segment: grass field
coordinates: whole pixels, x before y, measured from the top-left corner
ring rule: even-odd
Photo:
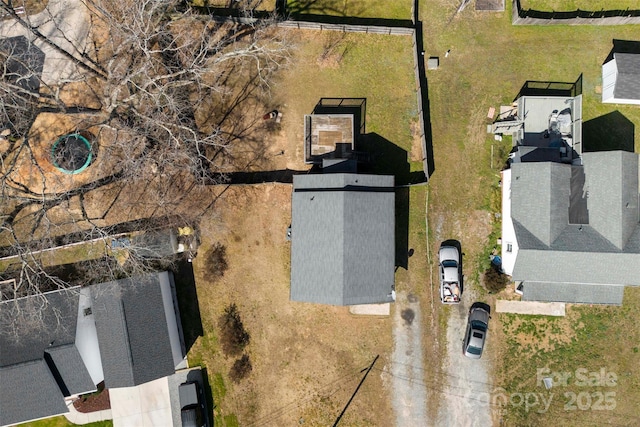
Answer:
[[[440,56],[440,69],[427,72],[436,170],[429,183],[429,223],[434,248],[443,239],[452,237],[461,239],[466,254],[476,263],[467,263],[466,277],[477,277],[489,251],[497,246],[491,232],[500,224],[493,220],[488,228],[479,220],[484,212],[490,215],[497,211],[496,198],[499,166],[498,151],[506,148],[485,132],[488,108],[511,103],[526,80],[573,82],[583,73],[583,129],[601,133],[620,117],[634,124],[632,133],[636,149],[640,134],[640,109],[619,105],[601,104],[601,65],[611,50],[613,39],[634,40],[638,29],[633,26],[600,27],[594,26],[515,27],[511,25],[510,6],[504,14],[484,14],[468,9],[456,16],[454,2],[432,1],[420,8],[424,24],[426,55]],[[545,391],[536,386],[536,368],[549,363],[551,370],[570,371],[583,367],[597,371],[602,367],[629,377],[616,388],[616,411],[582,411],[574,401],[575,410],[564,411],[564,392],[580,392],[583,388],[560,390],[552,411],[534,414],[511,406],[502,415],[506,425],[605,425],[609,418],[613,424],[631,425],[625,414],[634,414],[633,406],[638,400],[637,369],[627,360],[638,360],[632,348],[623,350],[625,340],[614,344],[617,334],[634,329],[640,304],[634,291],[625,295],[625,308],[576,307],[570,309],[571,315],[565,320],[536,320],[520,319],[516,316],[494,316],[492,330],[501,332],[489,342],[494,345],[484,356],[492,359],[495,371],[493,387],[503,387],[508,393]],[[561,330],[574,338],[545,350],[541,338]],[[530,337],[524,342],[509,340],[517,330]],[[585,409],[587,396],[582,395],[580,405]],[[582,387],[590,393],[606,390]],[[491,146],[494,150],[494,167],[491,168]],[[544,352],[540,359],[534,359],[534,352]],[[590,394],[594,404],[600,396]],[[585,328],[573,330],[581,322]],[[445,58],[444,54],[449,48],[451,54]]]
[[[25,423],[19,425],[26,427],[72,427],[77,425],[72,423],[71,423],[63,416],[55,417],[37,421]],[[104,421],[87,424],[83,425],[86,427],[112,427],[114,423],[110,420],[108,421]]]
[[[190,354],[190,361],[207,366],[216,405],[216,420],[219,425],[271,424],[302,420],[313,425],[327,424],[353,384],[340,381],[367,364],[373,351],[384,356],[390,351],[389,324],[382,319],[371,332],[364,327],[366,322],[348,317],[342,309],[306,306],[304,310],[288,301],[288,250],[279,232],[287,226],[290,210],[287,192],[278,187],[267,191],[259,188],[229,195],[222,210],[226,229],[209,235],[227,245],[231,268],[219,284],[208,281],[195,260],[196,276],[205,332]],[[478,14],[470,8],[456,16],[456,2],[432,1],[422,6],[426,56],[440,56],[441,68],[427,73],[436,168],[428,187],[430,251],[434,253],[441,239],[460,238],[466,255],[465,275],[470,279],[467,284],[480,290],[481,297],[495,298],[478,288],[479,275],[498,236],[499,222],[494,216],[499,206],[499,172],[509,148],[509,141],[498,142],[485,132],[488,108],[511,103],[526,80],[573,82],[583,73],[585,128],[616,111],[631,122],[640,123],[640,111],[632,107],[603,105],[600,101],[601,65],[611,49],[612,39],[633,39],[635,27],[512,27],[509,14]],[[320,97],[367,97],[367,132],[375,133],[407,152],[410,171],[421,167],[415,148],[414,134],[416,113],[410,40],[402,37],[384,37],[307,31],[294,34],[299,47],[290,67],[274,87],[273,100],[285,112],[280,144],[286,147],[288,167],[301,168],[302,115],[310,112]],[[219,352],[216,322],[226,303],[237,302],[252,336],[248,349],[255,367],[246,383],[234,384],[227,373],[232,361]],[[407,271],[400,269],[396,276],[398,287],[416,291],[425,303],[430,303],[429,269],[426,262],[424,219],[425,189],[416,187],[409,192],[409,247],[415,250]],[[532,365],[514,360],[514,355],[525,348],[496,336],[494,348],[483,357],[492,358],[496,374],[493,386],[518,391],[508,379],[529,379]],[[379,383],[375,392],[366,388],[363,399],[345,421],[347,425],[378,425],[389,423],[389,407]],[[430,317],[425,360],[437,360],[443,349],[441,331],[446,329],[439,309]],[[573,426],[586,423],[590,414],[582,411],[565,420],[550,413],[536,415],[539,425],[559,420]],[[602,322],[605,313],[584,306],[576,309],[585,322]],[[493,330],[518,327],[522,321],[496,315]],[[527,425],[529,413],[514,411],[502,413],[514,425]],[[632,405],[634,397],[616,396],[620,412]],[[602,347],[594,348],[596,358],[616,357]],[[427,375],[440,369],[435,363],[425,364]],[[428,401],[434,411],[439,397],[435,391]],[[342,339],[343,334],[356,337],[350,348]],[[553,321],[544,321],[540,328],[558,328]],[[310,355],[312,341],[322,360]],[[318,319],[322,319],[322,331],[313,332]],[[589,342],[583,337],[575,344],[589,347]],[[269,289],[269,296],[251,289]],[[630,314],[638,302],[629,300]],[[640,135],[637,126],[633,132],[636,141]],[[284,357],[273,359],[285,347]],[[611,369],[623,370],[612,362]],[[335,383],[334,389],[322,379]]]
[[[640,420],[637,413],[637,403],[640,399],[640,385],[637,374],[639,354],[640,331],[637,327],[640,290],[628,288],[625,293],[624,307],[606,307],[570,306],[565,318],[537,316],[526,317],[506,314],[498,315],[503,329],[498,332],[505,346],[500,356],[505,362],[498,376],[499,383],[505,391],[500,393],[511,400],[504,406],[502,414],[505,422],[525,426],[545,425],[553,421],[555,425],[636,425]],[[552,376],[555,386],[547,391],[539,379]],[[524,396],[524,404],[519,404],[520,396]]]
[[[314,14],[331,16],[376,18],[393,19],[402,19],[407,20],[411,19],[411,14],[412,0],[399,0],[389,1],[367,0],[287,0],[287,4],[288,12],[292,14]],[[226,7],[233,3],[236,8],[239,4],[229,0],[192,0],[191,3],[197,6]],[[255,0],[250,2],[257,10],[266,10],[270,11],[274,9],[276,2],[275,0]]]
[[[637,10],[640,6],[637,1],[633,0],[521,0],[521,7],[525,9],[529,9],[541,11],[574,11],[579,9],[585,11],[621,10]]]
[[[289,0],[286,2],[291,13],[307,13],[338,16],[360,17],[394,19],[411,19],[411,10],[412,0],[395,0],[390,2],[373,0]]]

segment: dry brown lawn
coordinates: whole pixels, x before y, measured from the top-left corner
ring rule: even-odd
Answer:
[[[391,351],[391,322],[389,318],[356,317],[348,313],[348,307],[336,307],[293,302],[289,300],[289,244],[284,236],[290,221],[291,186],[278,184],[266,184],[258,186],[229,188],[221,198],[217,210],[221,220],[202,220],[203,242],[202,253],[218,241],[227,247],[229,267],[221,280],[214,282],[207,277],[203,258],[196,258],[194,266],[200,310],[205,333],[195,344],[189,356],[207,367],[210,379],[221,373],[227,394],[214,393],[216,421],[222,425],[234,425],[229,416],[235,413],[239,425],[294,425],[301,421],[306,425],[331,425],[355,389],[362,375],[361,370],[369,365],[377,354],[384,356]],[[217,344],[219,329],[217,322],[225,307],[232,303],[237,304],[245,327],[252,337],[245,351],[249,354],[254,370],[237,385],[228,379],[228,372],[235,358],[224,357]],[[374,370],[368,377],[342,420],[340,425],[393,425],[389,397],[382,383],[380,372]],[[376,367],[382,369],[383,357]]]

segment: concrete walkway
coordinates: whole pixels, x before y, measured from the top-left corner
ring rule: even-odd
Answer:
[[[349,312],[354,315],[384,316],[390,316],[390,303],[385,303],[383,304],[373,304],[353,305],[349,306]]]
[[[553,302],[541,302],[509,300],[496,300],[496,312],[535,315],[558,316],[565,316],[565,303]]]
[[[66,401],[69,412],[64,415],[66,419],[70,422],[74,424],[81,425],[112,419],[112,414],[111,409],[104,410],[87,413],[82,413],[77,411],[73,405],[73,401]]]
[[[167,376],[134,387],[120,388],[110,388],[110,395],[112,406],[114,427],[173,427],[172,410]]]

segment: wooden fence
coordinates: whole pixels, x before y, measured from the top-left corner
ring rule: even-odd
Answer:
[[[339,22],[345,18],[337,17],[333,18],[337,22],[318,22],[310,21],[308,16],[303,20],[292,17],[275,23],[279,27],[288,28],[373,34],[412,36],[413,43],[414,69],[421,142],[424,174],[426,183],[429,178],[432,165],[428,164],[433,155],[429,152],[431,133],[429,111],[428,93],[426,87],[427,82],[425,73],[424,54],[422,38],[422,26],[418,18],[417,8],[418,0],[414,0],[412,7],[412,21],[394,20],[375,20],[396,25],[374,24],[372,19],[364,19],[350,18],[355,21],[364,23],[359,24]],[[212,9],[200,11],[210,14],[211,19],[222,22],[234,22],[246,24],[253,24],[267,17],[252,17],[234,16],[230,14],[214,14]]]
[[[520,0],[512,0],[512,25],[619,25],[640,24],[640,10],[616,10],[586,11],[580,10],[564,12],[545,12],[521,8]]]
[[[291,20],[277,22],[278,27],[315,30],[320,30],[361,33],[389,35],[411,35],[415,32],[413,28],[403,27],[397,27],[370,25],[338,24],[325,23]]]

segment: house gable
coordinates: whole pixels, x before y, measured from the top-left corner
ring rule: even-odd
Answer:
[[[394,177],[388,176],[346,174],[295,175],[292,199],[291,295],[291,300],[338,305],[379,303],[392,301],[391,293],[394,283],[395,251],[395,202]]]
[[[93,303],[93,312],[95,316],[106,387],[130,387],[173,374],[176,371],[160,285],[159,275],[167,272],[151,274],[94,285],[95,289],[92,293]]]

